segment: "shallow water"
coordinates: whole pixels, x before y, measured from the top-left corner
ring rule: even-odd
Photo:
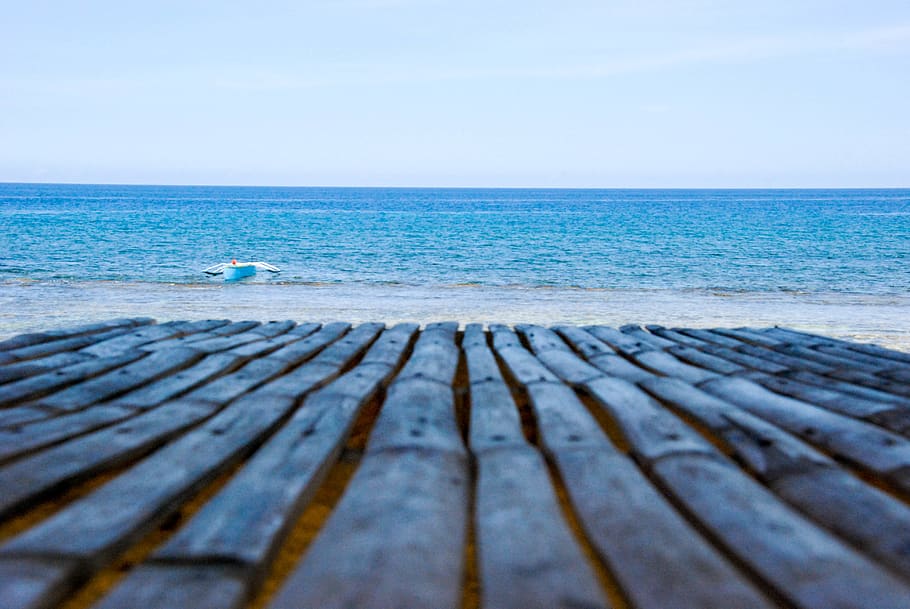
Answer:
[[[910,349],[910,190],[503,190],[165,187],[0,184],[0,335],[121,315],[149,315],[162,319],[213,317],[268,319],[427,321],[446,318],[469,322],[601,323],[617,325],[634,322],[699,327],[778,324]],[[279,275],[260,274],[235,286],[200,274],[201,268],[233,258],[271,261],[283,269]]]

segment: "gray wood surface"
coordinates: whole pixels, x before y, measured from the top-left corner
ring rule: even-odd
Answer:
[[[336,607],[717,609],[779,607],[852,609],[910,607],[910,354],[784,328],[694,328],[516,325],[400,324],[396,326],[212,320],[155,323],[139,318],[29,334],[0,342],[0,608],[187,609]]]

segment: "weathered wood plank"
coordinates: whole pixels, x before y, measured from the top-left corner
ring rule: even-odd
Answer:
[[[806,360],[774,350],[748,345],[742,345],[735,350],[785,367],[791,370],[803,370],[813,372],[819,374],[828,374],[835,369],[831,367],[811,360]]]
[[[829,389],[861,398],[879,402],[897,407],[906,407],[908,403],[907,396],[897,394],[861,384],[839,380],[840,375],[835,372],[827,376],[816,375],[810,372],[802,371],[795,371],[784,374],[788,378],[803,383]]]
[[[727,462],[703,455],[686,454],[660,460],[652,466],[654,473],[719,542],[773,585],[778,593],[799,607],[821,609],[836,607],[856,609],[875,608],[904,608],[910,596],[910,589],[900,580],[801,516]]]
[[[866,363],[844,357],[824,353],[816,349],[793,344],[775,346],[775,350],[800,359],[803,362],[808,361],[818,363],[833,369],[848,367],[865,371],[873,374],[881,369]]]
[[[28,559],[7,560],[0,558],[0,595],[5,607],[28,609],[51,609],[64,599],[69,589],[65,582],[78,570],[74,561],[48,559],[37,557]]]
[[[698,348],[703,348],[710,345],[718,346],[712,343],[684,334],[678,331],[669,329],[658,325],[649,325],[645,327],[652,333],[680,345]]]
[[[604,326],[584,326],[585,330],[617,351],[630,356],[643,351],[648,351],[663,348],[651,342],[642,340],[638,337],[625,334],[616,329]]]
[[[82,353],[64,352],[38,359],[0,366],[0,384],[19,380],[54,370],[63,367],[91,360],[91,356]]]
[[[739,373],[745,371],[745,368],[739,364],[704,351],[688,347],[676,345],[665,350],[677,358],[694,365],[716,373],[726,375]]]
[[[643,326],[636,324],[628,324],[618,328],[621,332],[649,344],[658,349],[664,349],[674,345],[674,342],[649,332]]]
[[[466,530],[469,475],[467,456],[455,421],[452,383],[458,360],[458,350],[454,342],[456,324],[428,325],[416,343],[411,358],[393,382],[368,443],[366,453],[343,498],[293,574],[269,607],[319,607],[328,609],[354,606],[427,608],[442,609],[460,604],[464,545]]]
[[[555,330],[574,348],[584,355],[590,364],[607,375],[625,379],[631,382],[638,382],[653,377],[654,373],[635,365],[616,353],[607,345],[582,329],[568,326],[556,326]]]
[[[195,322],[178,321],[144,327],[119,336],[95,343],[83,348],[80,352],[99,357],[111,356],[135,349],[145,344],[178,336],[191,335],[198,332],[204,332],[227,324],[227,320],[204,320]]]
[[[128,327],[118,327],[118,328],[88,335],[82,335],[11,350],[0,353],[6,359],[0,358],[0,364],[37,359],[58,353],[75,351],[92,344],[125,334],[132,330]]]
[[[778,339],[759,332],[755,332],[748,328],[716,328],[711,330],[714,334],[719,334],[747,343],[762,347],[772,348],[783,342]]]
[[[832,460],[786,432],[730,404],[676,379],[659,378],[641,384],[653,395],[696,419],[725,441],[735,455],[778,495],[817,522],[905,577],[910,577],[910,554],[906,550],[910,545],[910,508],[899,500],[863,482],[839,466]]]
[[[149,343],[141,346],[140,349],[146,351],[152,351],[184,346],[188,343],[193,343],[214,338],[230,336],[246,332],[259,326],[262,322],[250,321],[242,321],[240,322],[232,322],[205,332],[197,332],[197,333]]]
[[[715,372],[687,364],[665,351],[643,351],[631,356],[638,364],[659,374],[681,378],[691,383],[697,383],[719,376]]]
[[[701,388],[783,428],[826,451],[882,476],[903,489],[910,490],[910,441],[900,436],[865,422],[843,416],[804,402],[776,394],[755,383],[739,378],[719,378],[702,383]]]
[[[207,608],[239,607],[258,588],[280,544],[338,456],[360,410],[395,369],[417,327],[411,324],[405,324],[386,331],[372,348],[373,356],[365,366],[372,370],[383,367],[384,374],[374,376],[354,394],[345,379],[357,374],[359,366],[309,396],[304,404],[281,430],[263,446],[235,477],[182,529],[112,593],[102,605],[111,607],[134,606],[180,609],[187,596],[168,592],[174,581],[182,581],[187,573],[199,568],[192,564],[208,563],[234,566],[229,576],[235,584],[215,599],[207,598]],[[350,359],[359,352],[348,350]],[[337,371],[348,361],[339,361]],[[360,340],[359,347],[363,348],[365,340]]]
[[[705,342],[718,346],[736,349],[744,344],[740,341],[721,334],[716,333],[706,329],[680,328],[673,328],[674,331]]]
[[[776,362],[760,358],[737,350],[711,345],[707,345],[700,348],[701,351],[729,361],[738,364],[746,369],[750,369],[771,374],[779,374],[790,370],[789,367]]]
[[[126,318],[124,319],[116,319],[104,322],[36,333],[22,334],[0,342],[0,351],[8,351],[36,345],[47,342],[85,335],[96,334],[101,332],[123,328],[131,328],[156,323],[153,318]]]
[[[892,359],[864,353],[851,349],[845,346],[819,345],[813,349],[821,353],[849,361],[855,361],[880,370],[885,370],[894,369],[906,372],[910,369],[910,364],[902,362]]]
[[[175,401],[98,431],[90,433],[0,467],[0,487],[5,491],[0,497],[0,520],[6,519],[44,498],[60,492],[70,485],[147,453],[162,445],[177,434],[217,411],[219,406],[203,402]]]
[[[240,609],[244,607],[245,584],[236,567],[224,564],[170,565],[148,563],[140,566],[133,571],[127,581],[129,585],[122,585],[93,607],[97,609],[123,609],[127,608],[158,609],[174,608],[185,609]]]
[[[98,402],[104,401],[182,369],[202,358],[201,354],[190,349],[183,348],[150,354],[143,358],[112,371],[100,375],[52,394],[40,400],[40,405],[64,411],[80,410]]]
[[[833,606],[861,608],[870,597],[883,605],[897,607],[910,589],[780,502],[773,495],[740,472],[694,430],[635,386],[619,379],[601,378],[585,384],[587,391],[619,424],[637,456],[688,509],[690,513],[712,532],[717,540],[773,585],[779,593],[801,606],[821,609]],[[863,587],[844,587],[842,583],[847,574],[862,573],[866,583]],[[648,356],[654,353],[640,353],[636,357]]]
[[[555,464],[585,532],[601,559],[606,562],[632,605],[640,609],[677,608],[683,609],[769,607],[767,601],[679,515],[625,455],[615,449],[586,408],[567,386],[551,382],[525,384],[537,421],[541,445]],[[504,336],[501,344],[509,344]]]
[[[9,383],[0,386],[0,407],[7,407],[44,396],[69,385],[83,381],[108,371],[128,364],[141,358],[143,353],[134,351],[116,356],[94,359]]]
[[[131,391],[114,399],[111,403],[135,409],[143,410],[151,408],[185,393],[220,375],[233,371],[245,362],[247,358],[227,353],[219,353],[209,355],[187,368]]]
[[[855,393],[868,396],[867,389],[874,389],[874,395],[882,393],[905,397],[910,397],[910,383],[895,382],[883,377],[858,370],[848,369],[840,369],[831,372],[826,376],[830,379],[837,379],[828,381],[845,393]],[[800,375],[793,373],[792,378],[800,378]],[[843,385],[837,384],[837,380],[844,381]],[[809,382],[815,382],[809,380],[809,376],[803,378]]]
[[[0,431],[0,463],[47,446],[55,444],[111,424],[135,414],[133,410],[117,406],[102,405],[85,411],[24,423],[14,428]]]
[[[546,465],[540,454],[525,440],[517,408],[503,379],[479,325],[468,325],[463,342],[470,380],[471,420],[469,442],[476,459],[478,473],[475,512],[478,560],[480,571],[482,606],[521,609],[541,608],[606,607],[606,602],[591,569],[564,519],[551,483]]]
[[[875,606],[897,607],[910,591],[899,582],[776,499],[773,495],[739,471],[697,433],[634,386],[619,379],[599,379],[588,384],[589,393],[618,421],[636,454],[698,521],[711,531],[716,540],[775,587],[778,593],[799,606],[825,609],[833,606],[862,608],[872,598]],[[865,580],[863,586],[843,586],[848,575]]]
[[[65,556],[79,559],[81,569],[68,580],[68,585],[74,587],[91,571],[107,564],[128,546],[170,514],[204,485],[258,446],[295,407],[300,396],[315,385],[300,389],[297,396],[277,396],[265,393],[254,393],[237,400],[191,432],[155,452],[110,482],[60,511],[37,526],[13,538],[0,548],[0,557],[11,558],[34,556]],[[332,329],[322,331],[329,335],[338,335]],[[180,463],[182,467],[174,468],[173,463]],[[241,375],[242,370],[229,376]],[[251,363],[262,364],[265,359]]]
[[[803,383],[793,379],[766,375],[754,375],[751,379],[772,391],[852,417],[873,423],[895,432],[906,435],[910,430],[910,401],[894,397],[892,402],[878,401],[843,393],[821,386]]]
[[[529,325],[522,325],[515,327],[532,347],[538,359],[547,367],[570,384],[579,385],[591,379],[603,376],[603,372],[575,355],[556,333],[551,330],[539,326]]]

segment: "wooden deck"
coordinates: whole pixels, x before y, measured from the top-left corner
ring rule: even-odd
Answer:
[[[293,609],[601,608],[675,609],[795,607],[817,609],[908,609],[910,593],[910,354],[781,329],[697,329],[505,326],[409,325],[203,321],[154,324],[150,319],[128,319],[0,341],[0,608],[177,609],[254,608]]]

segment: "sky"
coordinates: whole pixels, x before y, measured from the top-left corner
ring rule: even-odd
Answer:
[[[906,0],[585,0],[441,0],[157,1],[153,2],[6,0],[0,6],[0,181],[232,185],[582,187],[910,187],[910,3]]]

